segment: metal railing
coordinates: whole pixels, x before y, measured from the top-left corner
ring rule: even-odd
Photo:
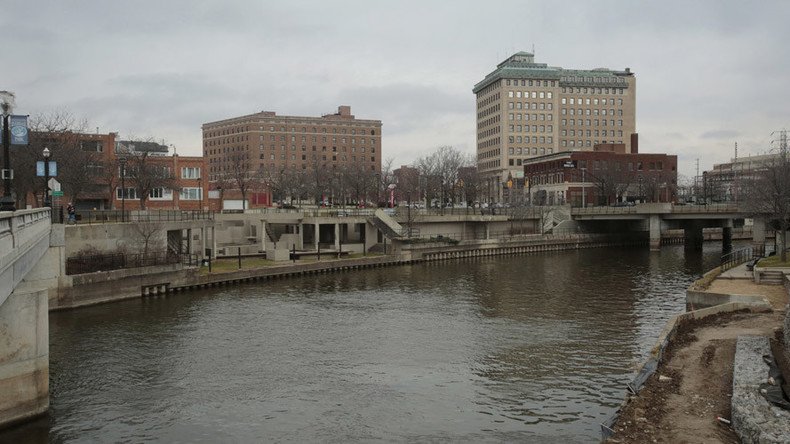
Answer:
[[[175,222],[197,220],[213,220],[215,212],[211,211],[197,210],[156,210],[134,211],[108,210],[84,210],[76,212],[76,224],[97,224],[131,222]],[[70,223],[67,218],[65,223]]]
[[[754,258],[753,250],[749,247],[733,251],[722,256],[721,257],[721,263],[720,263],[722,271],[725,271],[735,267]]]
[[[200,264],[200,256],[196,254],[186,253],[175,253],[168,251],[158,251],[144,254],[132,253],[112,253],[74,256],[66,259],[66,274],[71,275],[105,271],[161,265],[180,264],[192,266]]]

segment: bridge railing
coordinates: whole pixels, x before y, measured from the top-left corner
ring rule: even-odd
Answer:
[[[631,206],[600,206],[580,208],[576,207],[571,209],[571,215],[609,215],[632,214],[651,214],[660,213],[689,214],[739,213],[740,209],[737,205],[727,204],[695,205],[663,204],[638,204]]]
[[[76,224],[98,224],[132,222],[176,222],[198,220],[213,220],[215,212],[211,211],[197,210],[144,210],[140,211],[136,210],[133,211],[109,210],[76,211]]]

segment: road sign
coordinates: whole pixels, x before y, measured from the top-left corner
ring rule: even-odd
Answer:
[[[57,191],[61,191],[61,184],[56,179],[52,178],[50,178],[48,182],[48,186],[50,190]]]
[[[53,191],[52,194],[53,197],[62,197],[64,195],[63,191],[62,191],[56,190],[58,191]]]

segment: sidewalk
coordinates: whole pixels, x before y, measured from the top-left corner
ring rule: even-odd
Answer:
[[[743,263],[720,274],[717,279],[744,279],[753,280],[753,272],[746,269],[747,264]]]

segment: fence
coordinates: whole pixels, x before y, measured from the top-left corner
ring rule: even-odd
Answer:
[[[196,254],[182,253],[174,253],[170,251],[160,251],[143,254],[112,253],[89,255],[80,255],[68,258],[66,261],[66,274],[71,275],[113,270],[171,264],[198,265],[201,258]]]
[[[96,224],[130,222],[173,222],[197,220],[214,220],[214,211],[190,210],[155,210],[133,211],[109,210],[76,211],[76,224]]]
[[[752,259],[754,257],[752,248],[748,247],[746,248],[739,249],[726,254],[721,257],[721,270],[725,271]]]

